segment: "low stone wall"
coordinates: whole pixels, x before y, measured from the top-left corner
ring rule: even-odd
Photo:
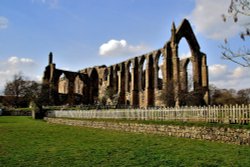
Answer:
[[[23,110],[2,110],[2,115],[5,116],[31,116],[32,115],[31,111]]]
[[[205,140],[214,141],[244,145],[250,145],[250,130],[244,129],[223,128],[215,127],[200,127],[192,126],[194,127],[185,126],[163,125],[154,125],[130,123],[118,123],[101,121],[81,120],[77,120],[57,118],[47,118],[46,116],[45,120],[49,123],[63,124],[77,126],[81,126],[95,128],[107,129],[123,131],[130,132],[157,134],[169,136]]]

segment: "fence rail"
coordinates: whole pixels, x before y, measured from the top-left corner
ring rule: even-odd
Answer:
[[[250,104],[248,105],[222,106],[195,107],[166,108],[153,109],[124,109],[90,110],[56,110],[48,112],[48,117],[56,117],[79,118],[85,118],[90,119],[94,118],[109,119],[123,119],[146,120],[168,120],[191,121],[211,122],[226,123],[249,124],[250,120]]]

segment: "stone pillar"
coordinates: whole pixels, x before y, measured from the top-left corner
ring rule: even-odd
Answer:
[[[49,57],[49,59],[48,64],[52,64],[53,62],[53,56],[52,52],[50,52]]]
[[[106,86],[112,87],[113,85],[113,67],[111,66],[112,67],[108,67],[108,77],[107,75],[108,85]]]
[[[206,61],[206,55],[202,55],[202,86],[204,87],[208,87],[208,69]]]
[[[120,71],[118,73],[118,92],[120,97],[119,98],[119,104],[125,104],[125,67],[124,63],[121,63],[120,66]]]
[[[174,97],[175,105],[177,108],[180,104],[179,94],[180,90],[179,77],[179,66],[178,49],[178,45],[176,37],[176,28],[174,22],[172,23],[171,36],[171,43],[170,43],[172,59],[172,73],[173,71],[172,78],[172,82],[174,90]]]
[[[134,59],[132,63],[133,63],[132,67],[131,76],[131,105],[134,106],[138,106],[139,104],[139,96],[138,92],[139,94],[138,89],[139,85],[138,78],[139,80],[138,73],[138,63],[137,59]]]
[[[56,71],[57,71],[56,69],[56,65],[54,64],[49,64],[50,73],[49,84],[49,100],[51,104],[52,105],[53,105],[57,104],[59,95],[58,94],[58,83],[59,77]]]
[[[187,68],[189,63],[191,63],[190,60],[190,58],[185,58],[187,59],[182,59],[180,62],[180,90],[185,92],[186,93],[190,90],[188,90],[189,88],[189,82],[191,81],[188,81],[188,75]],[[191,84],[193,84],[192,82]]]
[[[138,88],[140,92],[142,89],[142,84],[143,80],[142,82],[143,68],[143,64],[140,59],[138,67]],[[144,61],[146,61],[145,59]]]
[[[194,83],[194,90],[197,90],[201,88],[202,87],[202,83],[200,82],[202,82],[201,69],[201,61],[200,54],[197,53],[193,53],[196,55],[192,56],[193,71],[193,75],[194,79],[193,77]]]
[[[180,104],[179,94],[180,92],[180,84],[179,77],[180,79],[179,64],[178,52],[178,48],[177,44],[173,43],[172,44],[172,57],[173,71],[172,69],[173,73],[173,83],[172,83],[174,87],[174,91],[175,105],[177,108]]]
[[[74,87],[75,87],[74,83],[75,77],[73,76],[67,76],[68,80],[68,93],[67,97],[68,95],[68,100],[67,101],[70,105],[74,104]]]
[[[149,55],[147,58],[146,71],[146,75],[145,82],[146,80],[145,91],[145,97],[144,106],[146,107],[155,105],[154,104],[154,75],[153,60],[151,56],[153,55]]]
[[[169,41],[166,46],[166,47],[163,48],[162,52],[164,57],[163,62],[163,89],[167,89],[165,88],[168,87],[173,78],[172,79],[173,75],[173,68],[172,53],[171,44]]]
[[[188,82],[187,69],[185,67],[181,66],[180,73],[180,81],[181,79],[180,84],[180,89],[185,92],[188,92]]]
[[[204,53],[202,56],[202,85],[204,92],[204,96],[203,98],[207,106],[208,105],[210,104],[209,87],[208,73],[208,69],[206,60],[206,56]]]
[[[121,91],[121,85],[122,87],[121,79],[122,75],[121,77],[121,71],[119,71],[117,72],[118,82],[118,93],[122,92]]]
[[[52,105],[56,105],[59,104],[59,95],[58,90],[59,78],[61,74],[62,73],[58,72],[55,68],[53,75],[53,77],[51,77],[50,86],[50,91],[49,89],[50,96],[49,94],[49,99]]]
[[[113,82],[112,86],[113,86],[114,93],[118,93],[118,84],[119,84],[118,80],[117,71],[118,73],[117,68],[118,67],[113,67]]]
[[[154,89],[157,90],[159,89],[158,85],[159,86],[158,80],[159,70],[159,68],[157,64],[155,65],[154,66],[154,79],[153,77],[154,83]]]
[[[153,77],[154,83],[154,89],[157,90],[158,90],[158,81],[159,69],[158,65],[160,57],[156,55],[154,59],[153,68],[154,66],[154,79]]]
[[[162,97],[161,93],[165,93],[163,92],[164,78],[164,58],[162,64],[160,64],[160,60],[162,55],[162,51],[160,50],[158,50],[156,54],[154,56],[154,61],[153,66],[154,70],[154,74],[153,78],[154,82],[153,88],[154,90],[154,102],[153,102],[155,106],[157,106],[164,105],[164,101]],[[159,82],[160,78],[159,77],[160,70],[162,73],[162,80],[160,84]]]
[[[54,75],[56,67],[56,65],[54,64],[49,64],[50,72],[50,81],[52,81],[53,80],[55,76]]]
[[[131,63],[130,61],[128,62],[126,62],[125,65],[125,90],[126,94],[128,91],[129,93],[131,89],[129,83],[130,85],[129,81],[130,71],[129,72]]]

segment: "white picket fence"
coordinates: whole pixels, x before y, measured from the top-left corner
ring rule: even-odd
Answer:
[[[120,109],[98,110],[56,110],[48,112],[48,117],[59,117],[74,118],[78,118],[93,119],[91,118],[100,119],[123,119],[146,120],[168,120],[191,121],[214,122],[226,123],[230,123],[247,124],[250,122],[250,104],[248,105],[222,106],[195,107],[166,108],[154,109]]]

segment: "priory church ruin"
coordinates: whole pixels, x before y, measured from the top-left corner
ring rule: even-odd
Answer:
[[[165,106],[174,106],[187,105],[189,100],[191,99],[200,105],[209,105],[208,70],[206,59],[206,54],[200,51],[200,47],[195,36],[188,20],[184,19],[177,29],[174,23],[172,25],[170,40],[166,42],[162,48],[153,51],[110,66],[97,66],[83,69],[76,72],[68,71],[56,68],[56,64],[53,63],[53,56],[51,52],[49,55],[49,63],[44,72],[43,81],[43,91],[47,93],[47,97],[51,105],[57,105],[68,104],[72,105],[77,104],[95,105],[97,104],[126,105],[136,107]],[[178,46],[182,38],[185,38],[189,46],[191,53],[191,57],[180,59],[178,53]],[[189,64],[192,66],[192,76],[191,83],[193,90],[189,92],[189,88],[188,72],[187,68]],[[162,59],[162,63],[160,65],[160,59]]]

